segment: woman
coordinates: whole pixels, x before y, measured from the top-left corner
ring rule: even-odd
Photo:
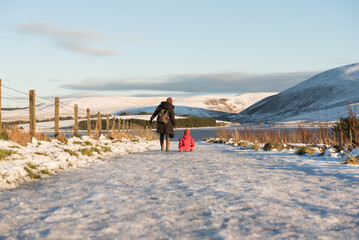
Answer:
[[[172,98],[168,97],[170,98],[167,98],[166,102],[160,102],[162,103],[158,106],[153,114],[150,119],[150,123],[151,125],[153,120],[157,115],[157,131],[160,135],[160,143],[161,149],[163,152],[164,148],[164,136],[166,136],[166,150],[168,153],[170,144],[170,138],[174,138],[174,130],[173,130],[176,126],[176,124],[174,114],[174,107],[172,104]]]

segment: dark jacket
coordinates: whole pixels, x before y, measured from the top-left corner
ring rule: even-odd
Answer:
[[[174,132],[173,128],[177,127],[176,126],[176,124],[174,114],[174,107],[171,103],[167,102],[161,102],[161,103],[156,109],[152,116],[151,115],[150,121],[152,121],[159,113],[161,109],[167,109],[170,119],[170,121],[166,124],[157,122],[157,132],[160,134],[169,135],[171,139],[172,138],[174,137]]]

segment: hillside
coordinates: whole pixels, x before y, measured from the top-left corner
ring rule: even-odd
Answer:
[[[303,82],[276,95],[265,98],[241,112],[240,114],[232,115],[232,120],[243,122],[250,122],[267,121],[271,122],[276,121],[302,120],[309,121],[336,121],[339,116],[347,115],[347,104],[349,103],[354,106],[359,103],[359,64],[357,63],[329,70],[319,74]]]
[[[96,97],[74,98],[60,99],[61,105],[60,112],[60,116],[73,116],[74,104],[78,104],[80,110],[79,113],[80,116],[85,116],[87,107],[91,109],[91,114],[95,114],[99,111],[104,114],[120,114],[123,112],[127,112],[135,114],[142,112],[147,112],[152,113],[161,101],[165,101],[167,97],[136,97],[114,96],[106,96],[102,97]],[[206,95],[181,98],[173,98],[173,102],[175,106],[175,113],[179,115],[187,114],[195,116],[220,118],[220,117],[229,113],[237,113],[248,107],[258,101],[276,93],[248,93],[232,97],[225,97]],[[47,102],[36,106],[36,117],[40,120],[54,117],[54,102]],[[7,120],[7,116],[16,116],[17,120],[28,119],[28,110],[23,110],[16,113],[3,111],[3,119]]]

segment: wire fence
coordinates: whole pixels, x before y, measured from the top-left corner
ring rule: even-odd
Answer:
[[[83,121],[81,125],[85,133],[80,133],[83,135],[85,134],[98,137],[105,130],[104,134],[108,137],[113,138],[117,136],[127,137],[140,136],[154,136],[152,131],[147,128],[147,126],[143,127],[124,120],[122,121],[116,116],[108,114],[104,115],[97,108],[95,112],[91,112],[91,108],[78,107],[78,103],[72,106],[62,101],[58,98],[50,99],[37,95],[33,89],[27,93],[3,84],[0,78],[0,130],[6,129],[10,129],[15,125],[24,131],[29,131],[33,136],[35,133],[45,133],[48,135],[58,136],[66,132],[67,135],[79,135],[79,121]]]

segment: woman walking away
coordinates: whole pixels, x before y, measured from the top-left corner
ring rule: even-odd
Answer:
[[[163,152],[164,148],[164,136],[166,136],[166,150],[168,153],[170,144],[170,138],[174,138],[174,132],[173,128],[175,128],[176,124],[174,114],[174,107],[172,104],[172,98],[168,97],[170,98],[167,98],[166,102],[160,102],[162,103],[158,106],[153,114],[150,119],[150,123],[151,125],[153,120],[157,115],[157,131],[160,135],[160,143],[161,149]]]

